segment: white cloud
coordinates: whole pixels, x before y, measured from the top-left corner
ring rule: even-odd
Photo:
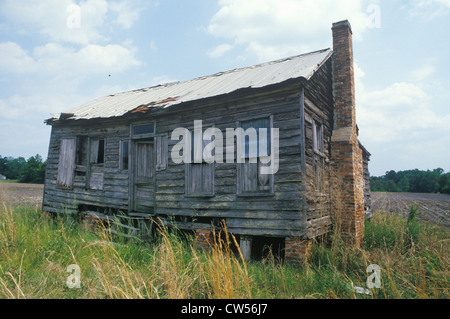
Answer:
[[[139,19],[140,13],[142,9],[141,5],[136,5],[136,1],[124,1],[120,2],[112,2],[110,5],[110,9],[117,14],[117,18],[113,21],[125,29],[130,29],[135,22]]]
[[[208,56],[212,58],[218,58],[222,56],[227,52],[233,49],[233,45],[227,44],[221,44],[216,47],[208,52]]]
[[[412,16],[421,16],[426,17],[432,19],[436,17],[450,15],[450,0],[414,0],[412,3],[412,7],[410,8],[410,12]]]
[[[45,0],[39,1],[27,0],[21,1],[7,0],[1,6],[1,13],[18,29],[22,29],[31,34],[37,31],[46,38],[51,41],[62,42],[67,42],[83,44],[106,40],[106,37],[100,34],[99,28],[103,26],[108,8],[106,0],[88,0],[80,3],[79,18],[79,28],[72,25],[69,21],[77,12],[68,10],[76,4],[70,0]]]
[[[16,74],[32,74],[41,77],[50,77],[64,75],[68,77],[77,76],[83,76],[113,72],[118,73],[138,66],[142,63],[136,59],[134,50],[115,44],[110,44],[105,46],[90,44],[85,46],[78,50],[55,43],[48,43],[44,45],[36,47],[31,54],[27,52],[17,44],[12,42],[0,43],[0,70],[5,73]]]
[[[432,98],[422,87],[415,83],[409,82],[396,82],[383,89],[371,91],[367,90],[362,83],[361,78],[365,75],[356,65],[355,72],[357,107],[357,119],[360,130],[362,140],[370,143],[381,144],[395,142],[405,144],[420,135],[440,138],[450,134],[450,114],[440,114],[433,109]],[[421,146],[426,149],[426,145]]]
[[[355,76],[357,105],[356,110],[358,125],[360,129],[360,140],[372,154],[371,167],[371,173],[377,176],[390,169],[399,170],[419,168],[420,169],[428,169],[443,166],[441,158],[448,158],[450,154],[447,146],[450,142],[450,113],[446,109],[443,113],[434,102],[435,97],[429,92],[429,86],[425,87],[417,82],[398,82],[389,84],[384,88],[377,90],[368,90],[363,83],[364,72],[355,63]],[[417,79],[422,79],[432,73],[432,69],[425,66],[411,72],[417,75]]]
[[[31,57],[29,55],[21,46],[16,43],[12,42],[6,42],[4,43],[0,43],[0,71],[7,73],[18,73],[16,74],[34,72],[38,69],[37,68],[36,61]]]
[[[368,17],[362,0],[249,0],[244,2],[237,0],[219,0],[219,10],[212,18],[207,29],[210,34],[233,41],[234,45],[240,45],[245,46],[248,52],[254,54],[262,61],[288,56],[325,48],[331,46],[331,26],[333,22],[347,19],[351,22],[355,40],[361,39],[363,32],[368,28]]]
[[[411,71],[411,74],[414,81],[419,82],[426,80],[428,78],[436,72],[436,68],[433,65],[427,64],[428,65],[424,65],[416,69]]]
[[[88,0],[77,3],[72,0],[39,0],[41,1],[27,0],[18,1],[12,0],[6,0],[0,4],[0,14],[14,26],[13,29],[18,33],[32,34],[37,31],[48,40],[52,42],[73,43],[85,45],[87,44],[108,41],[109,37],[105,32],[107,26],[116,25],[124,29],[130,29],[139,18],[139,13],[143,6],[140,1],[136,0],[131,2],[128,0],[109,2],[105,0]],[[108,16],[112,14],[112,19]]]

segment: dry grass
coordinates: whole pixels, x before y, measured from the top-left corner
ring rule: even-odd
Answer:
[[[288,266],[270,256],[260,262],[245,263],[239,252],[233,252],[230,247],[236,244],[232,235],[225,231],[215,236],[216,240],[209,251],[196,250],[193,239],[161,227],[157,238],[151,242],[122,240],[99,228],[96,232],[87,232],[77,225],[60,219],[55,220],[43,215],[38,208],[11,207],[3,205],[0,209],[0,298],[116,298],[120,299],[159,298],[171,299],[272,298],[449,298],[449,236],[445,229],[427,226],[384,213],[376,213],[373,220],[366,224],[365,247],[359,249],[347,246],[341,239],[340,234],[335,232],[331,246],[315,245],[310,261],[301,266]],[[367,276],[366,269],[371,263],[381,266],[382,284],[381,289],[373,289],[370,295],[359,295],[351,289],[351,285],[365,287]],[[66,271],[69,264],[77,264],[81,270],[81,288],[68,289],[66,282],[69,275]]]

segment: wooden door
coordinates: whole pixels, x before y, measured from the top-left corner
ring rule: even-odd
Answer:
[[[133,188],[134,210],[140,212],[153,213],[154,209],[155,175],[155,170],[154,145],[153,141],[139,141],[134,143],[134,186]]]

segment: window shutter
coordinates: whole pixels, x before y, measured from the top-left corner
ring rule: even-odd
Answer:
[[[90,163],[92,164],[96,164],[97,162],[98,157],[99,141],[98,139],[91,139],[90,146]]]
[[[241,125],[242,129],[245,131],[250,128],[255,128],[257,135],[257,141],[250,141],[246,135],[244,144],[245,146],[245,157],[248,158],[250,157],[250,150],[252,146],[256,144],[257,156],[265,156],[270,155],[270,118],[261,119],[243,122]],[[260,140],[262,141],[264,136],[261,135],[265,133],[266,140],[266,145],[260,145]],[[261,148],[265,146],[266,152]],[[260,130],[265,129],[267,130]]]
[[[166,135],[156,136],[156,155],[157,159],[156,166],[156,171],[162,171],[167,169],[168,163],[168,139]]]
[[[76,149],[76,139],[62,139],[60,143],[60,150],[58,166],[57,181],[57,185],[62,187],[71,188],[73,185],[73,181],[75,165]]]

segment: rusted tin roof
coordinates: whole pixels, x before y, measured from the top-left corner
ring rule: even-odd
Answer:
[[[157,107],[166,108],[178,104],[227,94],[245,88],[261,88],[266,86],[280,83],[292,79],[302,78],[309,80],[319,67],[329,59],[332,53],[331,48],[248,67],[236,69],[190,80],[162,85],[106,96],[72,109],[46,121],[50,123],[55,120],[69,120],[119,117],[129,113],[145,112],[148,108]]]

